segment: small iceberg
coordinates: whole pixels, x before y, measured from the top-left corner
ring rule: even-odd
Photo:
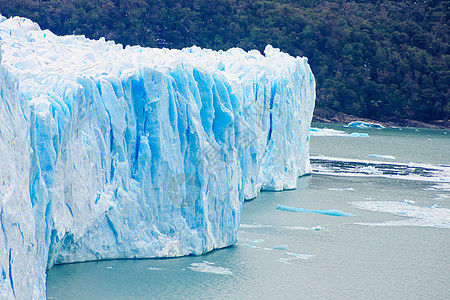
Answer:
[[[382,125],[377,123],[372,123],[361,121],[354,121],[354,122],[347,123],[349,127],[360,128],[370,128],[381,129],[386,128]]]
[[[388,159],[395,160],[396,158],[395,156],[387,155],[371,154],[369,154],[368,157],[375,158]]]
[[[294,212],[300,212],[315,213],[325,215],[335,216],[344,217],[350,217],[355,216],[355,215],[338,210],[334,209],[320,210],[311,210],[303,208],[299,208],[283,205],[279,205],[278,203],[277,208],[279,210]]]
[[[273,249],[278,250],[287,250],[287,245],[278,245],[274,247],[273,248]]]

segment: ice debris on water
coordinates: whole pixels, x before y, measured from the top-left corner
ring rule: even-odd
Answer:
[[[434,205],[427,207],[416,206],[406,202],[388,201],[362,201],[358,202],[351,202],[351,204],[358,208],[371,211],[378,212],[388,213],[407,218],[406,220],[388,221],[377,223],[356,223],[361,225],[380,226],[416,226],[442,228],[450,228],[450,209],[446,208],[442,208],[436,205]]]
[[[284,257],[277,259],[277,261],[287,264],[292,264],[293,261],[300,260],[304,260],[312,258],[315,255],[308,254],[304,254],[288,252],[285,252],[286,255],[290,257]]]
[[[379,175],[383,174],[383,171],[378,170],[376,167],[372,166],[364,166],[366,167],[361,167],[357,168],[358,171],[364,173],[374,175]]]
[[[396,157],[391,155],[385,155],[373,154],[369,154],[368,157],[375,158],[387,159],[394,160],[396,159]]]
[[[258,244],[264,241],[262,240],[264,239],[257,239],[253,240],[249,241],[249,242],[254,244]]]
[[[164,268],[154,267],[148,267],[147,270],[152,271],[159,271],[166,270]]]
[[[224,267],[216,266],[215,263],[207,261],[203,261],[202,263],[191,263],[189,269],[193,271],[206,273],[222,275],[232,275],[233,273],[229,269]]]
[[[353,132],[349,134],[349,137],[360,138],[365,138],[369,137],[369,134],[365,133],[363,133]]]
[[[279,210],[294,212],[300,212],[315,213],[325,215],[333,216],[346,217],[350,217],[355,216],[355,215],[338,210],[334,209],[318,210],[312,210],[304,208],[300,208],[283,205],[278,204],[277,207],[278,211]]]
[[[173,257],[192,254],[198,255],[237,243],[242,200],[254,198],[261,189],[278,191],[295,188],[298,176],[311,172],[309,158],[309,129],[315,102],[315,80],[306,58],[292,57],[268,45],[263,53],[235,48],[225,51],[215,51],[193,47],[181,50],[153,49],[136,46],[124,46],[104,39],[91,40],[81,36],[58,36],[27,19],[0,17],[0,37],[3,45],[0,72],[0,240],[1,298],[44,299],[46,292],[46,270],[55,264],[112,258]]]
[[[256,224],[240,224],[240,228],[247,228],[245,229],[252,228],[271,228],[272,226],[272,225]]]
[[[304,226],[285,226],[284,228],[293,230],[310,231],[323,231],[327,230],[326,228],[319,225],[317,226],[306,227]]]
[[[354,191],[354,189],[352,188],[328,188],[328,190],[333,191]]]
[[[278,246],[274,246],[273,249],[278,250],[287,250],[288,246],[287,248],[287,245],[276,245]]]
[[[310,128],[310,130],[309,132],[311,136],[348,136],[348,133],[344,132],[345,131],[340,131],[332,129],[324,128]]]
[[[324,129],[316,128],[310,128],[309,132],[310,136],[329,137],[331,136],[336,137],[342,137],[363,138],[368,137],[370,136],[366,133],[360,133],[356,132],[350,133],[350,134],[343,131],[333,130],[335,129],[322,128]]]

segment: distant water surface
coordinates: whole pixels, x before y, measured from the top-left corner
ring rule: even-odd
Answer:
[[[450,159],[450,137],[445,130],[386,129],[378,130],[347,128],[337,125],[313,124],[317,128],[326,127],[341,131],[367,133],[370,137],[312,136],[310,149],[314,171],[312,175],[299,178],[297,190],[276,193],[263,191],[255,200],[244,203],[238,245],[200,256],[192,256],[172,259],[118,260],[72,264],[56,266],[48,271],[47,294],[50,299],[450,299],[450,186],[448,182]],[[326,215],[319,212],[331,209],[355,215],[348,217]],[[290,211],[277,209],[277,205],[299,209]]]

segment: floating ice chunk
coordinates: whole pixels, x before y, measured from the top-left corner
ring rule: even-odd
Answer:
[[[323,129],[319,128],[310,128],[310,130],[309,132],[311,136],[348,136],[348,133],[344,132],[345,131],[340,131],[332,129],[324,128]]]
[[[380,226],[417,226],[441,228],[450,228],[450,209],[442,208],[438,206],[422,207],[409,204],[409,203],[393,201],[363,201],[359,202],[351,202],[351,204],[358,208],[371,211],[377,212],[390,213],[398,216],[409,217],[405,220],[393,221],[388,221],[380,223],[356,223],[361,225]]]
[[[287,245],[278,245],[274,247],[273,248],[273,249],[278,250],[287,250],[288,246],[287,248]]]
[[[286,226],[283,228],[294,230],[311,231],[323,231],[327,230],[327,229],[321,226],[303,227],[305,226]]]
[[[279,205],[278,203],[277,208],[279,210],[294,212],[301,212],[314,213],[326,215],[344,217],[350,217],[355,215],[348,213],[338,210],[334,209],[320,210],[311,210],[303,208],[299,208],[283,205]]]
[[[415,203],[415,201],[407,199],[404,199],[403,201],[404,203],[413,204]]]
[[[368,157],[376,158],[389,159],[393,160],[397,158],[395,156],[387,155],[371,154],[369,154]]]
[[[250,248],[259,249],[259,247],[257,247],[257,246],[245,243],[244,243],[240,245],[242,245],[242,246]]]
[[[360,138],[366,138],[370,136],[366,133],[363,133],[353,132],[348,135],[349,137]]]
[[[386,128],[382,125],[377,123],[372,123],[361,121],[354,121],[354,122],[347,123],[349,127],[360,128],[372,128],[381,129]]]
[[[161,270],[161,271],[166,269],[162,268],[156,267],[148,267],[147,270],[153,271],[153,270],[157,271]]]
[[[328,188],[328,190],[333,191],[352,191],[355,189],[351,188]]]
[[[240,224],[240,228],[271,228],[272,226],[272,225],[256,224]]]
[[[232,272],[227,268],[223,267],[215,266],[215,263],[206,261],[201,262],[203,263],[191,263],[191,267],[187,267],[193,271],[207,273],[223,275],[232,275]]]
[[[292,261],[300,260],[304,260],[309,259],[312,257],[314,257],[314,255],[308,254],[302,254],[289,252],[285,252],[286,256],[287,255],[291,257],[283,257],[276,260],[279,261],[279,262],[287,264],[292,264]]]
[[[286,256],[287,255],[293,256],[300,259],[307,259],[312,257],[315,255],[307,254],[302,254],[289,252],[285,252]]]
[[[258,244],[264,241],[262,240],[264,239],[256,239],[249,242],[251,243]]]
[[[371,166],[364,166],[366,167],[362,167],[358,168],[359,171],[367,174],[380,175],[384,173],[376,168],[377,167]]]
[[[328,136],[342,137],[363,138],[368,137],[370,136],[366,133],[362,133],[354,132],[349,134],[343,131],[340,131],[332,129],[325,128],[321,129],[317,128],[310,128],[310,136],[323,136],[330,137]]]

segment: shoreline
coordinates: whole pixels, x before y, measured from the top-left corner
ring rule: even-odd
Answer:
[[[347,124],[354,121],[361,121],[380,124],[386,127],[412,127],[417,128],[440,129],[450,129],[450,121],[439,120],[432,123],[427,123],[413,120],[405,119],[385,122],[356,116],[334,111],[328,109],[320,108],[316,107],[314,111],[313,116],[312,122],[317,122],[339,124]]]

